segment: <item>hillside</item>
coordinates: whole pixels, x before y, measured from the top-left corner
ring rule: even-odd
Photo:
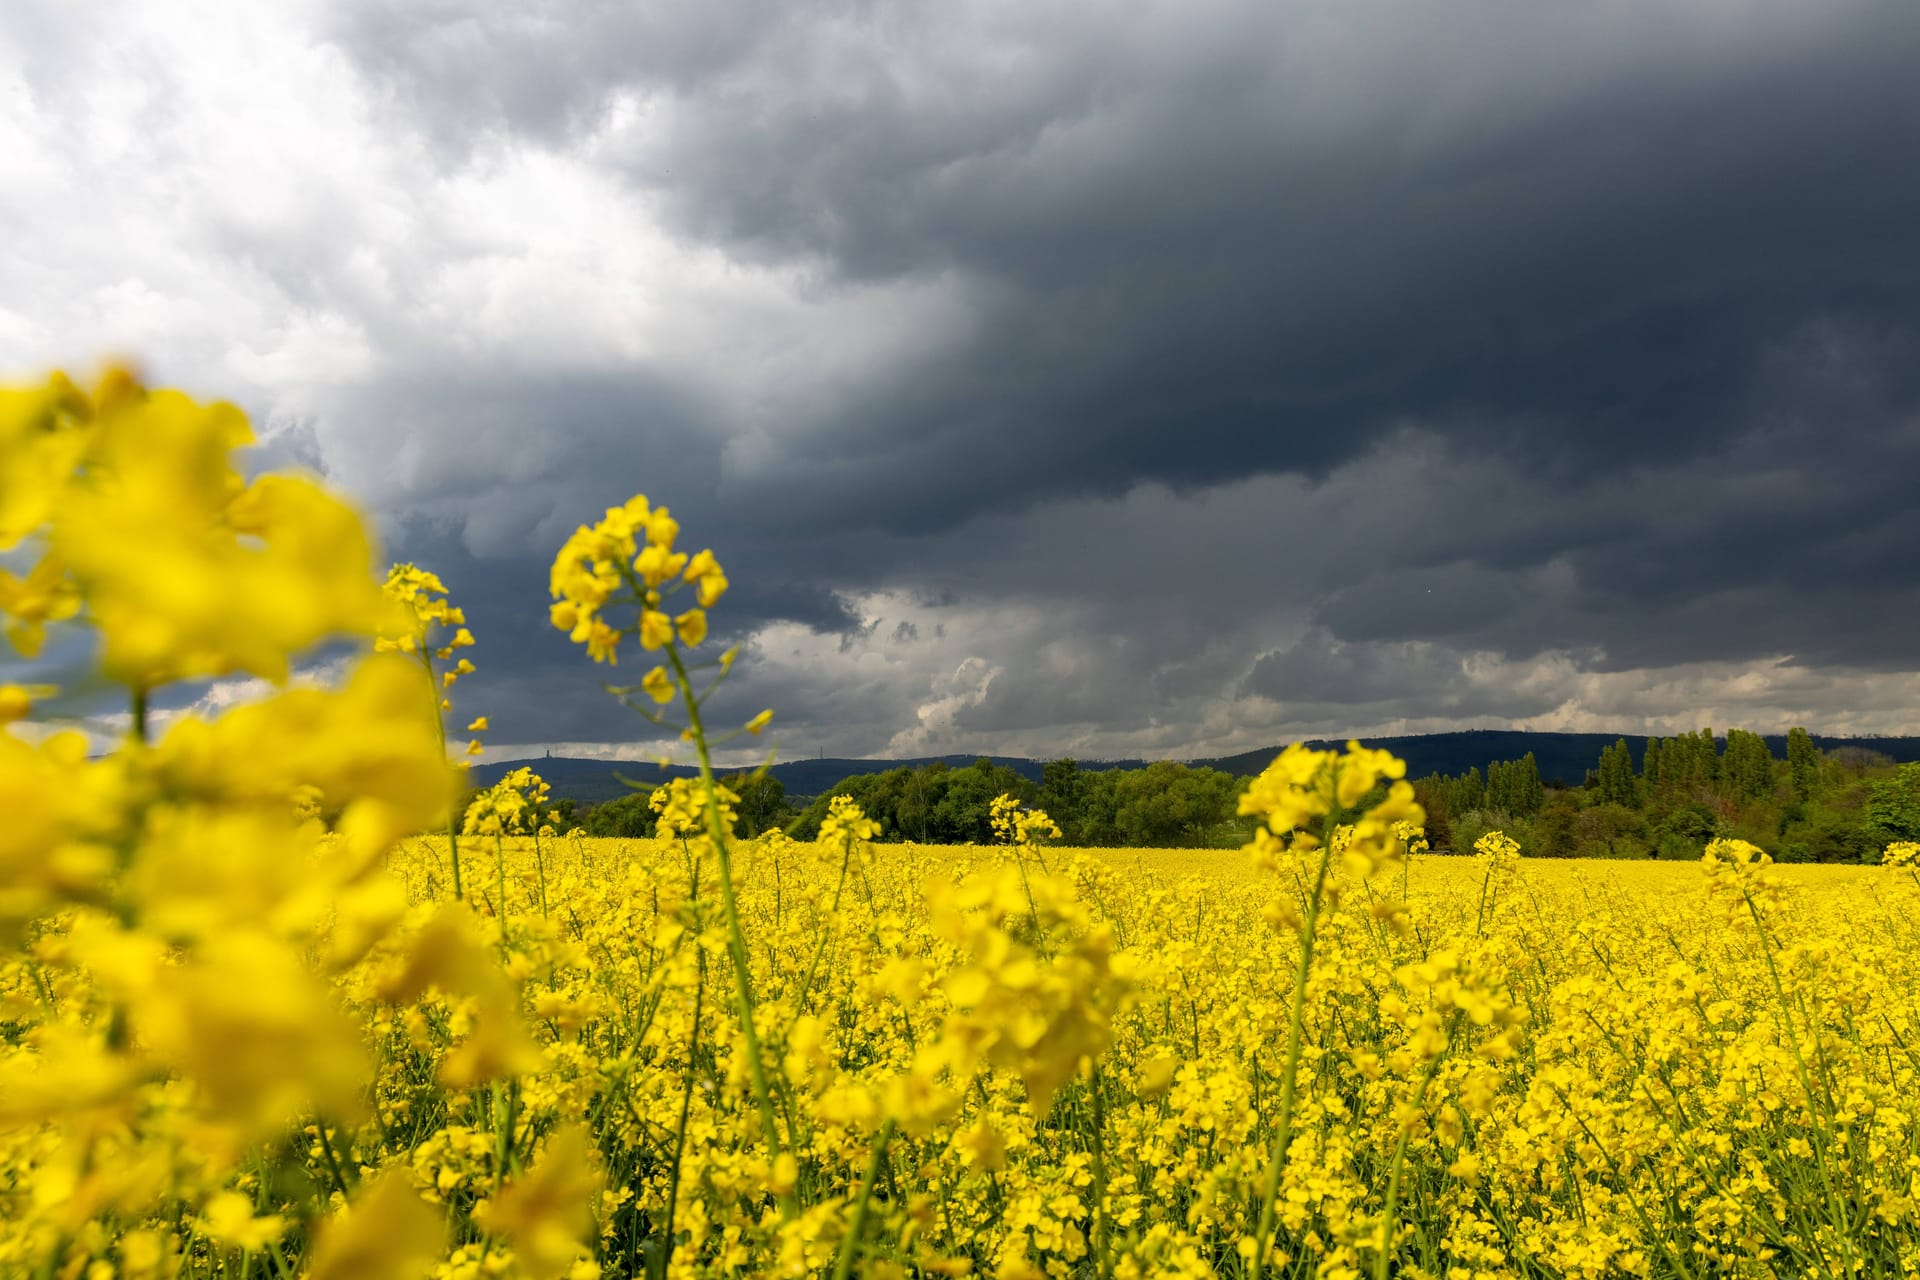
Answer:
[[[488,786],[514,767],[529,766],[550,783],[555,798],[570,797],[583,804],[599,803],[628,793],[632,789],[623,779],[648,788],[672,778],[695,775],[698,769],[684,764],[663,768],[653,761],[616,761],[554,757],[491,763],[473,768],[475,782]],[[793,797],[808,797],[822,794],[849,776],[941,762],[961,768],[978,760],[979,755],[949,755],[889,759],[819,758],[777,763],[769,770]],[[994,756],[989,758],[1038,783],[1044,762],[1026,758]],[[1081,762],[1084,769],[1139,768],[1146,762],[1137,760]]]

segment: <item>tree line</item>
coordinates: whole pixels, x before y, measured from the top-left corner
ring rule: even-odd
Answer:
[[[1415,780],[1416,794],[1428,812],[1428,840],[1435,851],[1467,851],[1487,830],[1504,829],[1532,856],[1697,858],[1706,842],[1720,835],[1749,839],[1782,861],[1873,862],[1888,842],[1920,838],[1920,763],[1901,765],[1857,746],[1823,752],[1801,727],[1786,736],[1784,758],[1775,756],[1762,735],[1734,728],[1720,738],[1709,729],[1649,740],[1639,760],[1624,737],[1606,748],[1581,782],[1543,778],[1533,752],[1454,775],[1434,774]],[[764,771],[725,779],[738,796],[739,830],[748,837],[778,828],[800,840],[814,839],[834,795],[850,795],[881,825],[883,840],[944,844],[991,843],[991,802],[1003,793],[1045,809],[1062,829],[1064,843],[1090,847],[1229,847],[1246,840],[1251,830],[1236,810],[1247,780],[1216,769],[1160,761],[1138,769],[1089,769],[1069,757],[1044,763],[1039,783],[983,757],[966,767],[937,762],[848,777],[802,806],[791,801],[779,779]],[[550,819],[562,831],[576,827],[593,836],[647,837],[655,831],[648,791],[575,812],[568,800]]]
[[[936,762],[850,776],[800,808],[791,803],[780,780],[768,773],[734,775],[723,780],[738,796],[739,831],[748,838],[778,827],[800,841],[815,838],[834,795],[850,795],[881,827],[883,840],[944,844],[991,843],[991,804],[1002,793],[1044,809],[1061,828],[1065,844],[1097,847],[1174,847],[1235,846],[1247,839],[1248,823],[1237,816],[1238,800],[1247,780],[1215,769],[1160,761],[1139,769],[1084,769],[1072,757],[1046,762],[1038,785],[1010,767],[982,758],[965,767]],[[586,809],[571,823],[589,836],[639,838],[653,835],[655,819],[646,790]]]
[[[1639,762],[1624,737],[1606,748],[1580,785],[1543,784],[1533,758],[1490,763],[1484,778],[1476,767],[1458,776],[1435,774],[1416,780],[1415,791],[1428,812],[1428,836],[1435,849],[1467,850],[1486,829],[1505,829],[1532,855],[1694,858],[1713,837],[1728,836],[1750,840],[1783,861],[1870,862],[1892,841],[1920,839],[1920,764],[1896,765],[1886,757],[1853,746],[1823,753],[1804,728],[1793,728],[1786,737],[1784,758],[1776,757],[1763,735],[1733,728],[1720,738],[1710,729],[1648,740]]]
[[[1240,843],[1246,825],[1237,817],[1238,798],[1247,781],[1217,770],[1159,761],[1139,769],[1084,769],[1072,757],[1045,762],[1038,785],[1008,767],[983,758],[964,768],[937,762],[848,778],[814,801],[787,830],[797,839],[813,839],[834,795],[851,795],[868,815],[881,823],[884,839],[939,843],[989,843],[993,838],[989,812],[993,798],[1005,793],[1044,809],[1061,828],[1064,843],[1083,846],[1190,847]]]

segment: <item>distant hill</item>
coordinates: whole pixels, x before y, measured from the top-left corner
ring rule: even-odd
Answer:
[[[1474,766],[1484,771],[1489,761],[1519,758],[1532,750],[1544,779],[1579,786],[1603,750],[1624,735],[1638,761],[1648,738],[1644,735],[1477,730],[1445,733],[1365,739],[1369,746],[1388,749],[1407,761],[1409,778],[1435,773],[1459,774]],[[647,787],[698,773],[691,765],[663,769],[654,761],[615,761],[559,757],[546,757],[476,766],[472,772],[478,785],[490,785],[510,769],[529,765],[550,783],[555,797],[569,797],[584,805],[616,799],[632,790],[622,779]],[[981,758],[973,753],[896,759],[820,758],[777,763],[770,769],[793,797],[823,795],[848,776],[939,762],[962,768]],[[1920,737],[1815,737],[1814,742],[1825,752],[1849,746],[1878,752],[1898,762],[1920,761]],[[1270,747],[1233,755],[1187,761],[1242,776],[1252,776],[1270,763],[1280,748]],[[1019,757],[990,756],[994,763],[1012,768],[1032,781],[1040,780],[1043,761]],[[1079,761],[1083,769],[1140,768],[1145,760]],[[1765,735],[1775,757],[1785,758],[1784,735]],[[1309,744],[1317,747],[1342,746],[1345,740],[1321,740]]]
[[[1624,735],[1596,733],[1545,733],[1504,730],[1483,730],[1365,739],[1367,746],[1389,750],[1406,761],[1409,779],[1436,773],[1461,774],[1471,767],[1485,771],[1490,761],[1517,759],[1533,751],[1542,779],[1578,785],[1597,763],[1600,753]],[[1241,775],[1255,774],[1274,758],[1275,750],[1271,748],[1200,762],[1224,771]],[[1625,735],[1636,761],[1643,755],[1647,736]],[[1321,749],[1344,746],[1343,740],[1316,740],[1307,744]],[[1780,739],[1775,753],[1784,755],[1784,739]]]
[[[615,761],[559,757],[544,757],[474,766],[472,774],[479,786],[490,785],[511,769],[529,765],[550,784],[555,798],[570,797],[585,805],[618,798],[632,791],[622,778],[650,788],[676,777],[696,776],[697,767],[680,765],[663,768],[653,761]],[[811,797],[824,793],[849,776],[940,762],[956,767],[966,767],[981,758],[977,753],[878,760],[842,758],[805,759],[774,764],[770,771],[793,797]],[[1027,758],[991,756],[993,763],[1006,766],[1038,783],[1044,762]],[[1084,769],[1139,768],[1147,762],[1134,759],[1114,761],[1081,761]],[[722,775],[740,770],[721,770]]]

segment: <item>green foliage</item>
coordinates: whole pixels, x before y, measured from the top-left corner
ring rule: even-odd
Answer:
[[[1648,765],[1646,771],[1650,790],[1666,793],[1686,793],[1712,787],[1720,774],[1720,762],[1717,744],[1710,729],[1702,729],[1698,733],[1682,734],[1666,740],[1650,740],[1647,750]]]
[[[1630,808],[1638,805],[1638,786],[1630,749],[1625,739],[1621,738],[1603,752],[1600,759],[1596,783],[1598,804]]]
[[[1779,861],[1870,862],[1890,840],[1920,838],[1920,763],[1896,768],[1886,757],[1855,747],[1821,753],[1804,728],[1787,734],[1785,762],[1776,759],[1759,733],[1730,729],[1722,746],[1709,728],[1648,741],[1637,770],[1630,742],[1622,737],[1603,749],[1584,789],[1546,788],[1532,753],[1453,776],[1432,774],[1413,782],[1433,849],[1465,853],[1488,830],[1501,829],[1518,838],[1529,856],[1695,859],[1715,836],[1737,836],[1768,848]],[[1207,846],[1244,840],[1245,822],[1235,815],[1244,780],[1217,770],[1164,762],[1133,770],[1088,768],[1067,757],[1044,763],[1037,788],[1014,770],[983,759],[961,769],[939,762],[846,778],[795,818],[775,779],[736,778],[728,784],[742,795],[741,830],[749,834],[783,823],[796,838],[813,838],[833,794],[850,795],[882,825],[884,839],[942,843],[988,843],[991,799],[1004,792],[1045,809],[1062,828],[1064,842],[1082,846]],[[642,798],[639,813],[604,805],[586,814],[589,833],[601,833],[627,817],[621,835],[652,830]]]
[[[777,827],[784,827],[797,816],[793,806],[786,802],[784,784],[770,773],[761,770],[727,779],[724,784],[740,798],[735,806],[738,834],[750,838]]]
[[[1644,857],[1652,851],[1646,818],[1635,806],[1603,800],[1580,811],[1572,822],[1573,855],[1584,857]]]
[[[1453,815],[1451,819],[1451,852],[1464,855],[1472,853],[1475,842],[1492,830],[1502,829],[1501,823],[1506,820],[1481,809],[1475,809]],[[1520,839],[1524,851],[1531,852],[1526,839]]]
[[[1471,767],[1458,777],[1436,774],[1415,780],[1416,795],[1431,816],[1438,811],[1446,821],[1456,815],[1463,816],[1484,809],[1487,804],[1486,790],[1478,769]],[[1435,838],[1435,833],[1430,824],[1428,835],[1433,848],[1451,847],[1448,841]]]
[[[1533,820],[1524,830],[1531,842],[1525,845],[1534,857],[1572,857],[1577,851],[1575,824],[1580,812],[1579,803],[1572,791],[1558,790],[1540,804]]]
[[[1721,833],[1719,817],[1714,810],[1701,803],[1691,802],[1670,810],[1654,829],[1655,845],[1661,857],[1686,859],[1699,857],[1707,843]]]
[[[1512,820],[1539,815],[1546,802],[1546,793],[1534,755],[1530,752],[1519,760],[1490,762],[1484,783],[1479,770],[1474,767],[1455,777],[1437,774],[1414,780],[1416,796],[1428,812],[1428,840],[1433,849],[1469,852],[1475,839],[1487,830],[1514,825]],[[1551,838],[1556,846],[1567,842],[1563,832]],[[1528,851],[1538,856],[1542,852],[1538,840]]]
[[[928,843],[991,843],[991,803],[996,796],[1009,793],[1024,803],[1035,803],[1039,791],[1015,770],[983,758],[964,768],[953,768],[942,762],[850,777],[819,797],[786,829],[797,839],[814,840],[834,795],[850,795],[868,816],[881,824],[883,838]]]
[[[1545,802],[1545,792],[1534,754],[1529,751],[1522,759],[1489,764],[1487,783],[1487,808],[1517,816],[1529,816],[1539,812]]]
[[[1119,772],[1114,785],[1115,809],[1114,824],[1126,845],[1152,847],[1183,847],[1209,844],[1233,820],[1243,783],[1231,775],[1207,768],[1192,768],[1173,762],[1155,762],[1144,769]]]
[[[1452,825],[1454,813],[1444,792],[1446,780],[1439,775],[1430,775],[1414,781],[1415,798],[1426,814],[1425,828],[1429,847],[1433,849],[1450,849],[1454,847]]]
[[[632,794],[592,807],[586,811],[582,823],[587,835],[595,837],[644,838],[654,835],[656,816],[649,804],[649,792],[637,791]]]
[[[1793,727],[1787,735],[1787,757],[1790,787],[1796,800],[1803,802],[1810,800],[1818,793],[1820,778],[1820,752],[1805,728]]]
[[[1061,828],[1064,842],[1074,845],[1180,847],[1240,842],[1245,836],[1235,811],[1245,780],[1221,771],[1162,761],[1137,770],[1087,770],[1070,758],[1046,762],[1038,789],[1012,769],[983,759],[960,770],[938,763],[850,777],[816,800],[787,829],[798,839],[813,839],[834,795],[849,795],[882,826],[883,839],[941,843],[991,842],[990,809],[993,798],[1006,793],[1043,808]]]
[[[1757,734],[1737,729],[1728,729],[1725,753],[1721,763],[1721,775],[1729,793],[1739,800],[1756,800],[1771,794],[1774,788],[1772,767],[1774,762],[1764,739]]]
[[[1624,739],[1603,750],[1573,832],[1576,855],[1698,858],[1706,842],[1720,835],[1745,839],[1769,849],[1779,861],[1853,862],[1874,860],[1887,842],[1920,835],[1920,764],[1895,769],[1889,758],[1854,746],[1821,753],[1804,727],[1787,733],[1785,762],[1776,759],[1761,734],[1730,728],[1722,746],[1707,729],[1646,742],[1639,779],[1632,778],[1630,756]]]
[[[1920,840],[1920,762],[1900,765],[1890,776],[1875,779],[1868,784],[1864,819],[1880,845],[1894,841]]]
[[[1829,863],[1876,863],[1887,841],[1876,838],[1875,830],[1862,809],[1809,804],[1792,820],[1783,819],[1778,861]]]

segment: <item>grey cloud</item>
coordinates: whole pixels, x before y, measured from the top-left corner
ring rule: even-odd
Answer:
[[[1890,0],[1799,6],[1552,7],[1481,0],[1426,12],[1380,1],[1141,7],[1117,23],[1106,9],[817,3],[542,7],[348,0],[287,43],[357,75],[342,118],[300,103],[364,150],[368,163],[303,170],[291,136],[260,203],[218,167],[199,173],[190,84],[154,49],[112,49],[115,28],[34,3],[0,17],[56,135],[86,137],[88,82],[118,64],[149,78],[161,183],[80,236],[0,198],[20,251],[0,261],[6,298],[137,297],[175,327],[197,377],[255,376],[239,393],[275,424],[262,456],[322,468],[381,516],[392,552],[441,567],[483,638],[472,694],[528,740],[648,742],[544,617],[546,556],[574,525],[638,489],[674,506],[691,540],[719,551],[736,586],[714,617],[716,643],[746,643],[728,711],[775,704],[794,745],[862,754],[897,742],[1196,754],[1354,727],[1663,715],[1633,684],[1681,705],[1842,720],[1850,697],[1905,715],[1920,590],[1912,477],[1920,472],[1920,9]],[[647,241],[546,244],[549,229],[632,217]],[[134,290],[127,260],[95,250],[139,234],[174,255]]]
[[[674,4],[585,1],[567,6],[505,7],[440,0],[425,4],[369,0],[329,6],[329,35],[361,62],[385,91],[428,120],[452,159],[491,131],[557,139],[597,123],[610,90],[630,81],[678,88],[693,85],[743,57],[779,27],[784,6],[767,3]]]
[[[1443,717],[1521,719],[1551,711],[1563,698],[1554,692],[1518,687],[1490,687],[1470,677],[1461,653],[1423,641],[1343,643],[1325,630],[1316,630],[1289,647],[1262,655],[1253,665],[1243,685],[1245,692],[1283,703],[1290,714],[1308,720],[1322,720],[1330,715],[1369,722]]]
[[[1484,4],[1424,16],[1352,6],[1230,6],[1180,18],[1150,11],[1135,24],[1098,24],[1093,13],[931,11],[901,6],[717,10],[697,50],[661,65],[642,31],[590,12],[558,33],[451,7],[431,26],[471,55],[466,63],[389,56],[432,39],[382,9],[363,11],[353,48],[424,101],[460,103],[467,73],[503,57],[571,79],[573,134],[619,157],[692,238],[760,259],[818,262],[847,280],[955,271],[982,285],[975,337],[790,439],[794,466],[835,450],[849,455],[825,481],[767,495],[787,519],[845,517],[848,495],[866,496],[855,518],[906,531],[1065,491],[1117,492],[1143,477],[1203,485],[1248,468],[1326,470],[1415,413],[1487,448],[1524,449],[1538,464],[1610,467],[1620,451],[1709,452],[1749,426],[1755,368],[1767,345],[1822,311],[1898,320],[1909,315],[1920,180],[1904,159],[1920,139],[1909,69],[1920,46],[1920,14],[1903,5],[1858,2],[1819,11],[1751,10],[1738,22],[1690,7],[1650,16]],[[500,127],[552,135],[553,110],[501,108]],[[642,104],[625,129],[579,104],[593,94]],[[901,478],[939,473],[936,500],[899,500]]]

